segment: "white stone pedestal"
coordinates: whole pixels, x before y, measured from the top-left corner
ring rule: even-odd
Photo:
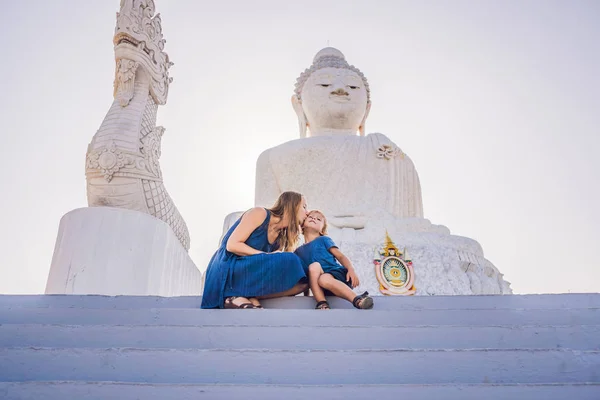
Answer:
[[[450,230],[445,226],[431,224],[429,220],[422,218],[394,218],[390,216],[382,216],[370,220],[364,229],[356,230],[348,228],[340,229],[333,227],[329,230],[329,234],[347,257],[352,261],[361,283],[356,292],[368,291],[373,295],[381,295],[373,263],[374,251],[382,246],[385,240],[385,232],[388,232],[395,244],[400,250],[407,249],[413,264],[415,279],[416,295],[473,295],[512,294],[510,284],[503,279],[503,275],[484,255],[481,245],[473,239],[450,234]]]
[[[201,274],[169,226],[162,221],[150,215],[135,211],[106,207],[90,207],[73,210],[62,217],[60,224],[56,244],[46,288],[46,294],[146,295],[175,296],[201,294]]]
[[[361,283],[355,290],[356,294],[367,290],[372,296],[382,296],[373,263],[374,251],[382,246],[385,240],[385,232],[389,232],[390,236],[401,251],[407,249],[414,264],[416,295],[475,295],[512,294],[510,284],[503,279],[503,275],[489,260],[485,259],[483,251],[479,243],[472,239],[450,234],[450,230],[445,226],[431,224],[429,220],[422,218],[395,218],[388,214],[371,219],[364,229],[337,228],[331,224],[328,228],[328,234],[352,262]],[[242,214],[242,212],[233,212],[224,219],[223,236]]]

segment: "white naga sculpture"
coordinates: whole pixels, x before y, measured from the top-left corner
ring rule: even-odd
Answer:
[[[159,163],[161,152],[161,139],[165,129],[156,125],[157,107],[166,103],[169,85],[172,80],[167,73],[172,64],[165,53],[160,14],[155,15],[155,6],[153,0],[121,0],[114,38],[116,66],[114,86],[114,101],[104,120],[89,145],[86,160],[87,197],[89,206],[104,206],[128,209],[147,213],[169,224],[185,249],[189,250],[190,242],[187,226],[165,188]]]
[[[321,209],[327,216],[331,226],[329,233],[353,262],[361,281],[358,291],[367,290],[378,295],[380,287],[373,265],[374,251],[384,243],[387,230],[397,245],[410,251],[415,275],[416,295],[471,294],[490,294],[511,293],[510,287],[493,264],[484,258],[482,248],[475,240],[450,234],[447,227],[432,224],[423,217],[422,197],[419,179],[413,163],[399,147],[384,135],[378,133],[365,135],[365,125],[371,106],[369,85],[365,77],[356,67],[349,65],[340,51],[333,48],[325,48],[316,54],[312,66],[298,77],[292,102],[299,119],[300,138],[267,150],[257,160],[255,201],[257,206],[270,206],[282,191],[294,190],[304,194],[311,209]]]
[[[164,129],[155,125],[158,105],[166,103],[170,80],[168,70],[172,64],[165,52],[160,16],[155,14],[155,3],[151,0],[121,0],[114,39],[116,64],[113,103],[100,128],[89,144],[86,159],[86,171],[88,207],[73,210],[64,215],[60,221],[55,248],[46,286],[46,294],[156,295],[163,296],[201,295],[201,274],[189,255],[189,237],[186,225],[164,187],[159,163],[161,139]]]

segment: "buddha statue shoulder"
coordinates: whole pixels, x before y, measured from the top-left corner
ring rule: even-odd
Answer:
[[[324,211],[338,227],[362,228],[370,216],[383,212],[398,218],[411,217],[423,217],[422,197],[419,179],[413,163],[407,155],[385,135],[378,133],[365,135],[365,123],[371,107],[370,91],[367,79],[356,67],[349,65],[340,51],[333,48],[325,48],[317,53],[311,66],[303,72],[297,80],[292,105],[298,117],[300,138],[264,151],[257,160],[255,200],[256,206],[268,206],[284,191],[293,190],[304,194],[312,207]]]

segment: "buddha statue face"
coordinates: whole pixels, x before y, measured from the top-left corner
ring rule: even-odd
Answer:
[[[317,53],[312,66],[301,75],[296,85],[296,93],[292,98],[292,102],[299,119],[300,136],[305,138],[308,127],[311,136],[332,135],[340,134],[347,135],[356,135],[357,131],[364,136],[364,125],[370,109],[370,104],[368,83],[362,74],[354,67],[347,64],[343,55],[338,49],[326,48]]]
[[[308,78],[301,93],[302,109],[306,118],[308,127],[313,134],[326,130],[332,130],[350,131],[356,133],[364,120],[367,109],[367,92],[362,80],[358,74],[351,70],[339,68],[324,68],[316,71]]]

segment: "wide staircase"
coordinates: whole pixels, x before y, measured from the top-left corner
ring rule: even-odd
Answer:
[[[58,296],[0,296],[0,399],[378,399],[573,399],[600,399],[600,294],[568,294],[560,295],[377,297],[374,310],[356,310],[341,299],[331,299],[332,311],[315,311],[313,298],[299,297],[265,301],[265,310],[200,310],[200,297]]]

